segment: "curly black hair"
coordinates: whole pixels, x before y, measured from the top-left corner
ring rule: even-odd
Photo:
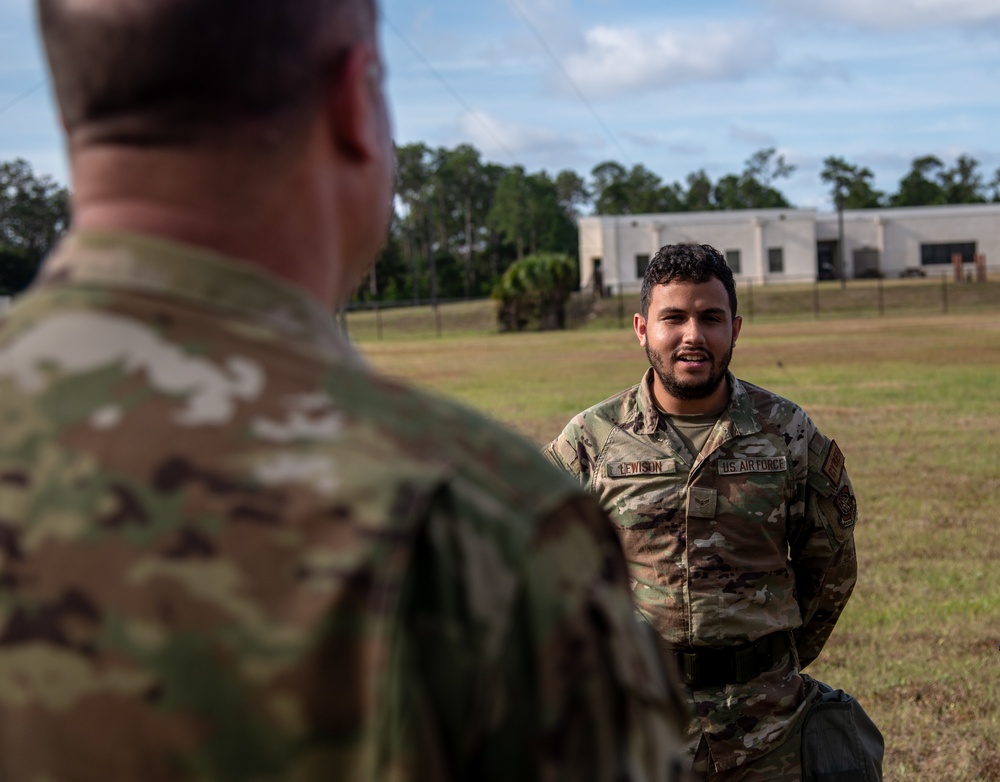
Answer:
[[[737,297],[733,275],[723,255],[713,247],[706,244],[680,243],[662,246],[651,259],[645,272],[641,292],[641,313],[644,318],[648,316],[648,311],[654,286],[676,281],[704,283],[715,277],[721,281],[728,294],[732,318],[737,314]]]

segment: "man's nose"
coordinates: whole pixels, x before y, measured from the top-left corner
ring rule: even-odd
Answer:
[[[700,323],[693,318],[688,320],[685,325],[683,337],[685,344],[692,345],[699,345],[705,342],[703,330]]]

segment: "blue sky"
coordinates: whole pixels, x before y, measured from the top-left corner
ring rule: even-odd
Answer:
[[[827,187],[818,179],[822,159],[833,154],[872,169],[878,189],[893,192],[915,156],[934,154],[950,166],[961,153],[976,158],[987,181],[1000,166],[1000,0],[559,0],[383,0],[383,42],[389,71],[388,84],[398,142],[449,146],[472,142],[487,160],[555,173],[568,168],[585,175],[597,164],[610,159],[628,166],[641,163],[667,181],[683,181],[688,173],[704,168],[712,179],[741,171],[745,160],[758,149],[774,146],[797,171],[776,184],[796,206],[830,209]],[[0,161],[23,156],[38,171],[66,182],[66,167],[29,0],[0,0]]]

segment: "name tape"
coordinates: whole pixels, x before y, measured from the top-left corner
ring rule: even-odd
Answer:
[[[617,478],[641,475],[660,475],[676,473],[676,462],[672,459],[629,461],[611,463],[606,466],[606,475],[610,478]]]

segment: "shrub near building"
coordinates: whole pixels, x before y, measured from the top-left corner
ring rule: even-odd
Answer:
[[[571,292],[577,288],[578,274],[575,261],[568,255],[551,253],[540,253],[527,256],[511,265],[494,288],[492,295],[499,303],[497,315],[500,331],[522,331],[529,328],[544,330],[564,329],[566,324],[566,305]]]

